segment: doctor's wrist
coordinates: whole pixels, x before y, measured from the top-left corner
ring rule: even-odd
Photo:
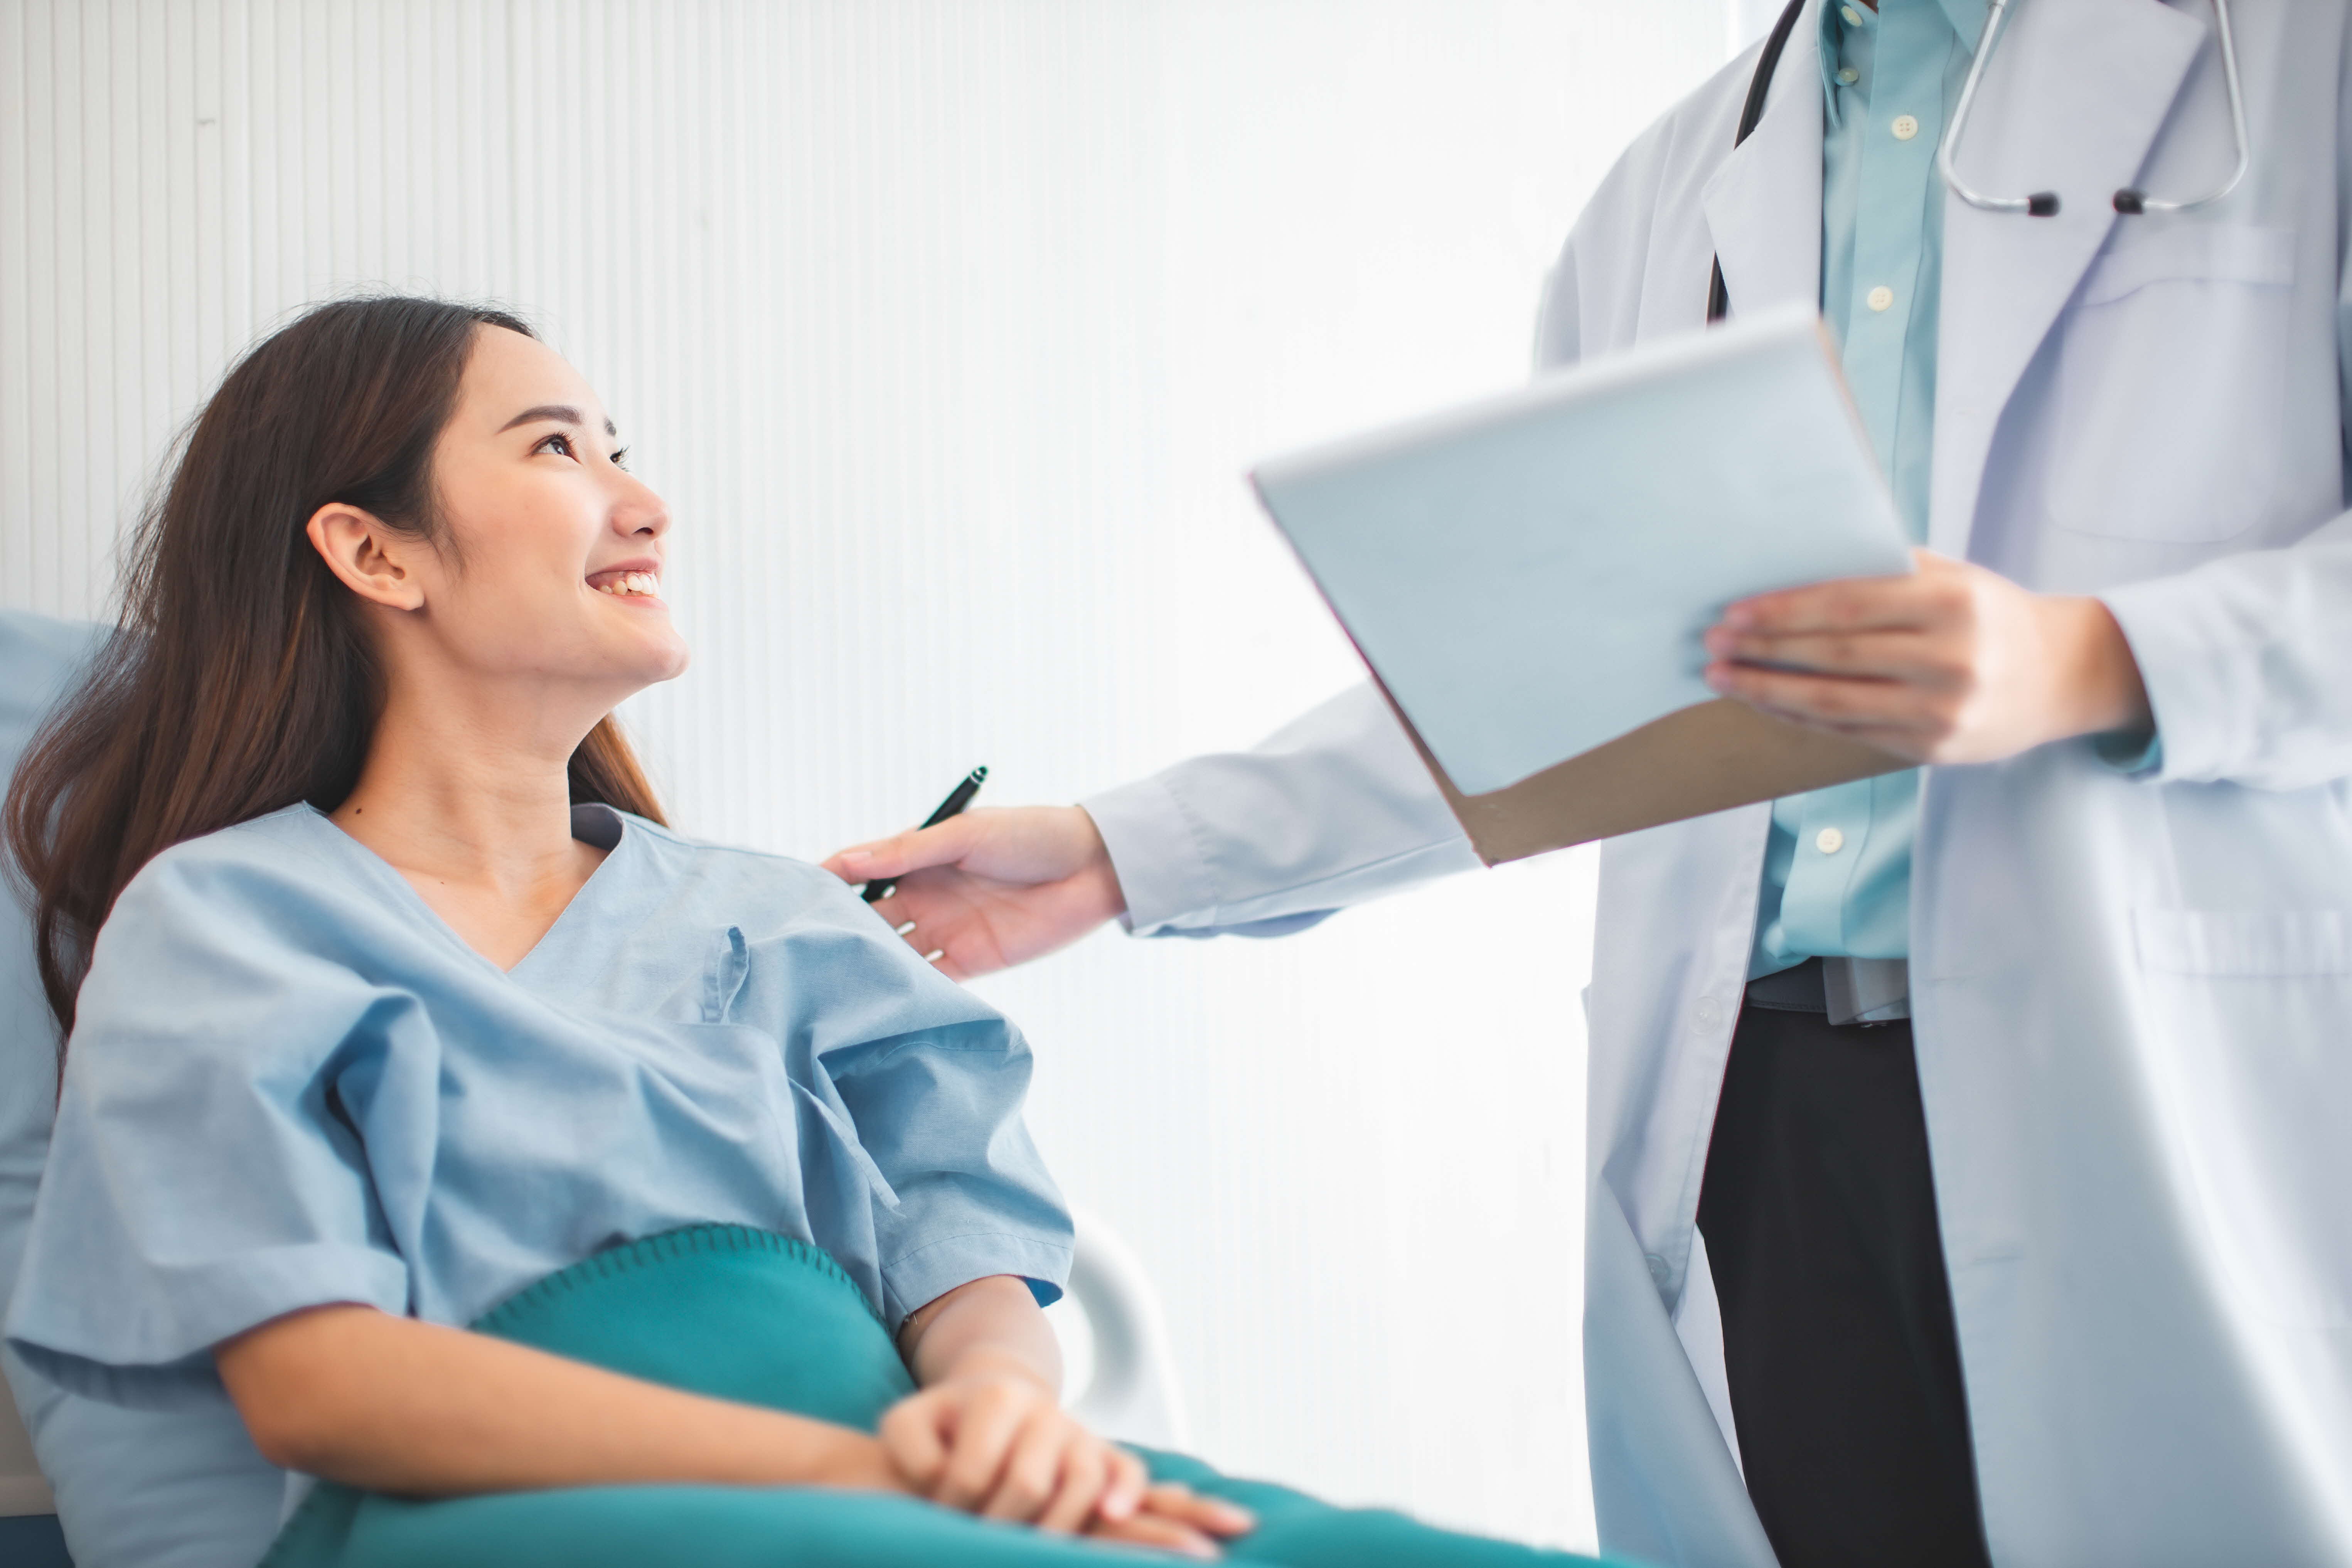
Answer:
[[[2053,741],[2089,735],[2111,735],[2145,741],[2154,733],[2153,710],[2138,665],[2119,623],[2105,603],[2095,597],[2044,595],[2039,600],[2053,683]]]

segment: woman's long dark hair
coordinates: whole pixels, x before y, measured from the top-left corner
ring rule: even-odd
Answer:
[[[342,501],[429,539],[439,534],[430,462],[437,438],[451,415],[477,331],[488,325],[533,336],[526,323],[499,310],[424,299],[379,296],[318,306],[255,347],[235,366],[186,432],[177,462],[133,537],[122,584],[121,628],[24,755],[5,805],[6,842],[33,900],[40,977],[51,1007],[68,1034],[96,935],[123,888],[150,858],[174,844],[304,801],[331,811],[355,787],[383,700],[383,675],[352,594],[332,575],[305,534],[308,519],[322,505]],[[608,717],[586,737],[570,761],[571,795],[662,820],[656,797],[625,740]]]

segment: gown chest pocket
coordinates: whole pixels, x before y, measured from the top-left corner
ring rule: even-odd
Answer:
[[[2050,500],[2052,521],[2075,531],[2158,542],[2208,543],[2231,538],[2257,522],[2280,470],[2294,237],[2284,229],[2180,224],[2130,237],[2095,262],[2062,328],[2057,387],[2058,454]]]

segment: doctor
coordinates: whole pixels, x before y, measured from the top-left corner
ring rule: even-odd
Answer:
[[[1802,0],[1751,135],[1734,148],[1758,54],[1727,67],[1632,145],[1571,233],[1541,306],[1538,361],[1549,367],[1701,325],[1717,258],[1732,312],[1818,300],[1899,500],[1928,552],[1913,578],[1828,584],[1735,605],[1709,638],[1718,690],[1916,758],[1919,770],[1632,835],[1604,846],[1591,1021],[1586,1347],[1591,1445],[1603,1549],[1676,1564],[2352,1563],[2352,521],[2346,518],[2347,230],[2352,230],[2352,26],[2346,0],[2232,0],[2252,170],[2218,201],[2163,209],[2228,185],[2238,159],[2222,37],[2211,0],[2019,0],[1981,74],[1952,172],[1979,195],[2055,195],[2054,214],[1984,210],[1946,185],[1936,158],[1983,40],[1987,0]],[[1475,860],[1378,698],[1359,689],[1244,753],[1198,759],[1073,807],[982,813],[835,857],[842,875],[902,879],[881,909],[953,975],[1023,962],[1118,916],[1138,934],[1276,933]],[[1832,1024],[1832,992],[1853,977],[1892,983],[1877,1024]]]

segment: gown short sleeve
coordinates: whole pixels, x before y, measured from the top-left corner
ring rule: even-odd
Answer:
[[[349,915],[299,879],[271,876],[263,836],[230,832],[167,850],[132,879],[101,932],[79,1000],[51,1149],[6,1329],[10,1345],[46,1375],[75,1392],[124,1405],[162,1407],[220,1396],[212,1347],[289,1311],[340,1301],[406,1311],[408,1278],[372,1200],[362,1132],[344,1112],[344,1092],[357,1078],[383,1078],[399,1054],[385,1047],[404,1028],[425,1026],[409,999],[376,989],[333,948],[364,942]],[[374,1082],[366,1101],[385,1110],[433,1088]]]
[[[894,1329],[907,1314],[963,1283],[992,1275],[1021,1276],[1042,1305],[1058,1299],[1068,1276],[1074,1232],[1065,1204],[1027,1131],[1022,1112],[1034,1058],[1011,1021],[923,961],[876,921],[869,908],[822,872],[821,912],[751,970],[753,980],[742,1011],[762,1018],[792,1052],[803,1041],[813,1047],[819,1070],[808,1076],[820,1094],[835,1104],[864,1159],[870,1159],[877,1200],[868,1207],[884,1315]]]

